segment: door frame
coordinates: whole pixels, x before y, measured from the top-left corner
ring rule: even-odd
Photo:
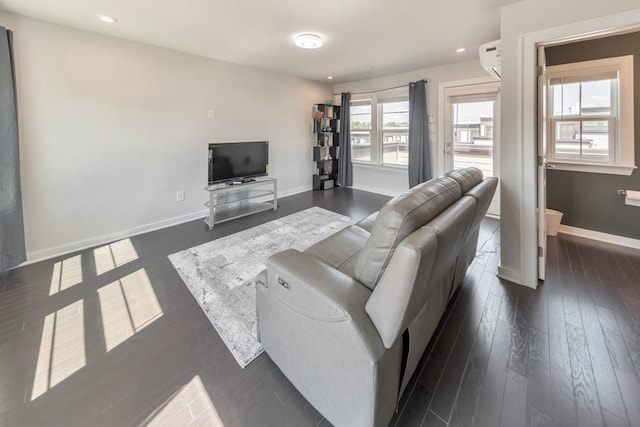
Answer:
[[[497,86],[494,111],[494,130],[493,159],[493,172],[495,177],[500,178],[500,154],[501,140],[500,136],[501,110],[500,90],[501,90],[500,80],[488,75],[484,77],[442,82],[438,83],[438,115],[437,138],[437,154],[436,164],[437,176],[442,176],[446,171],[446,140],[447,136],[446,119],[448,115],[447,110],[450,105],[446,97],[446,90],[457,88],[461,89],[478,85],[493,85]],[[492,216],[499,217],[499,212],[500,188],[498,187],[492,203],[497,200],[497,214],[489,214]],[[487,93],[486,89],[477,93]],[[490,93],[495,92],[491,89]],[[499,111],[496,115],[495,110]]]
[[[521,229],[520,239],[522,243],[520,256],[521,264],[521,281],[516,280],[499,266],[499,276],[536,289],[538,284],[538,247],[537,230],[539,225],[537,212],[538,184],[537,157],[538,153],[537,134],[537,46],[572,42],[640,30],[640,9],[637,10],[601,17],[524,34],[519,37],[519,42],[521,55],[518,63],[519,87],[522,91],[522,100],[519,113],[520,119],[519,127],[522,137],[522,192],[520,217]]]

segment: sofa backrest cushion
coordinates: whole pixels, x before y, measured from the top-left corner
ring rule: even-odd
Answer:
[[[447,173],[445,176],[453,178],[460,186],[463,194],[467,192],[472,188],[483,180],[483,174],[481,170],[472,166],[467,168],[453,170]]]
[[[369,237],[363,249],[358,256],[354,271],[354,278],[373,290],[375,286],[388,264],[398,244],[413,232],[427,223],[461,197],[461,188],[455,179],[447,177],[433,179],[418,185],[387,202],[380,211],[374,223]]]

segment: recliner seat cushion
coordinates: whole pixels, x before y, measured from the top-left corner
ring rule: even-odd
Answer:
[[[358,254],[353,277],[368,287],[373,290],[379,278],[386,268],[398,244],[413,232],[427,223],[461,197],[461,187],[453,178],[444,177],[431,180],[416,186],[386,203],[380,211],[373,225],[370,236],[366,242],[362,251]]]

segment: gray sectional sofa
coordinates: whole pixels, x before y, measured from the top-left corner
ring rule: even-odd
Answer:
[[[386,426],[451,297],[462,280],[475,255],[480,222],[486,213],[497,185],[497,178],[484,178],[478,168],[459,169],[417,186],[387,202],[380,211],[316,244],[305,251],[288,250],[268,258],[266,272],[257,288],[258,332],[265,351],[286,376],[314,407],[336,426]]]

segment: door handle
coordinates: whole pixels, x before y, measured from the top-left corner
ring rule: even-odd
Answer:
[[[444,149],[445,154],[449,155],[453,155],[453,143],[451,142],[446,142],[445,145],[445,151]]]

